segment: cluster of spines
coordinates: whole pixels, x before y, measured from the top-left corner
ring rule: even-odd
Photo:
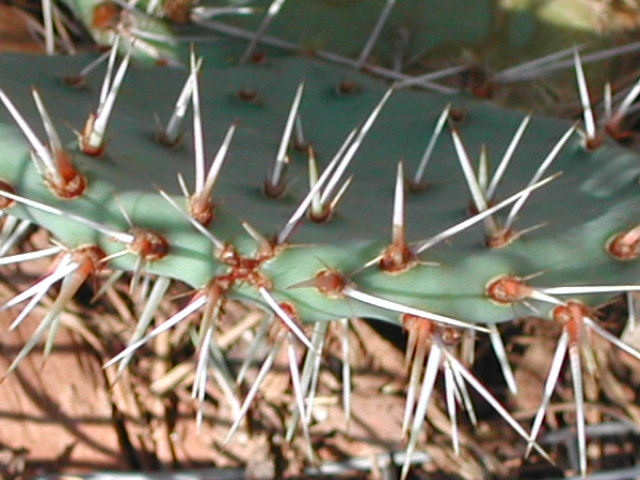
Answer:
[[[232,125],[207,175],[204,171],[204,153],[199,106],[197,73],[202,63],[192,56],[191,71],[168,127],[158,137],[168,144],[175,144],[180,139],[180,122],[190,98],[193,106],[196,171],[195,193],[189,194],[184,179],[180,180],[188,205],[188,216],[172,198],[161,192],[194,226],[211,240],[217,259],[229,267],[230,274],[219,276],[202,288],[185,308],[145,336],[141,336],[109,363],[127,360],[141,345],[199,310],[203,311],[197,379],[193,395],[202,402],[214,322],[227,294],[239,281],[254,286],[266,304],[283,323],[276,323],[271,338],[274,347],[262,366],[258,379],[264,378],[278,349],[287,341],[297,411],[308,439],[309,414],[303,397],[312,389],[317,364],[301,376],[295,361],[295,338],[309,348],[309,358],[318,358],[322,340],[306,338],[293,304],[279,303],[272,294],[269,279],[262,274],[259,267],[287,246],[297,224],[307,216],[318,223],[329,219],[351,179],[341,180],[346,169],[393,89],[389,90],[364,123],[347,138],[339,152],[320,175],[311,149],[309,153],[310,190],[274,240],[266,239],[246,223],[245,228],[260,246],[254,258],[244,257],[205,228],[215,218],[211,195],[236,126]],[[539,448],[535,441],[566,351],[570,356],[576,400],[581,475],[587,475],[583,398],[579,349],[586,347],[584,328],[588,328],[638,358],[640,354],[596,324],[589,309],[576,301],[561,301],[555,296],[605,292],[631,292],[639,289],[635,286],[612,286],[537,288],[528,286],[525,279],[507,274],[487,284],[486,297],[501,304],[527,303],[530,298],[555,305],[552,317],[564,327],[545,388],[545,395],[530,433],[526,433],[450,351],[455,343],[449,326],[485,330],[455,319],[407,306],[363,292],[339,271],[328,268],[311,279],[290,287],[312,287],[328,297],[345,297],[399,313],[409,334],[410,385],[403,431],[410,433],[409,450],[414,448],[424,420],[424,414],[439,367],[444,369],[447,407],[455,425],[455,400],[460,398],[472,417],[465,381],[486,398],[528,442],[528,451]],[[512,224],[531,192],[550,181],[541,177],[574,131],[569,129],[542,163],[525,189],[498,203],[493,202],[494,192],[529,121],[525,118],[492,178],[488,180],[488,169],[482,156],[478,173],[474,172],[459,131],[453,126],[452,139],[472,198],[474,215],[431,238],[409,245],[406,240],[404,220],[405,177],[403,163],[398,163],[390,246],[363,268],[377,265],[384,271],[395,274],[413,268],[419,261],[419,253],[477,223],[485,222],[489,247],[503,247],[523,234],[512,230]],[[64,283],[51,311],[10,368],[11,372],[50,326],[55,331],[57,317],[82,282],[110,260],[98,247],[88,246],[67,251],[57,245],[40,252],[6,259],[5,263],[59,254],[51,274],[6,304],[5,309],[31,299],[12,327],[17,326],[56,281]],[[70,154],[64,150],[38,93],[34,89],[34,98],[48,134],[48,146],[41,143],[5,94],[0,97],[32,145],[32,156],[50,190],[59,198],[70,199],[83,195],[87,181],[73,165]],[[138,254],[139,262],[134,278],[142,274],[144,262],[152,262],[170,254],[171,245],[157,233],[134,227],[125,233],[17,195],[8,183],[0,191],[9,207],[14,201],[86,224],[128,246],[123,252]],[[108,57],[108,67],[96,112],[91,115],[79,139],[82,152],[96,157],[104,153],[108,120],[129,62],[132,46],[115,73],[116,44]],[[296,122],[304,88],[302,83],[295,95],[274,166],[263,188],[268,196],[279,197],[286,187],[287,151]],[[574,56],[585,125],[584,144],[588,149],[597,149],[603,140],[594,119],[578,53]],[[606,247],[613,257],[623,260],[635,259],[640,251],[640,238],[637,226],[612,238]],[[428,158],[451,112],[448,106],[438,120],[433,137],[410,184],[412,190],[421,189]],[[622,118],[640,90],[636,84],[614,113],[608,102],[606,131],[619,136]],[[394,2],[390,0],[357,62],[362,67]],[[283,2],[275,1],[242,59],[248,58]],[[168,283],[160,277],[145,309],[147,324]],[[507,379],[512,377],[496,327],[488,328]],[[260,384],[257,380],[239,409],[230,436],[239,425]],[[502,226],[493,218],[493,213],[511,204],[515,204]],[[419,376],[425,363],[424,376],[415,414],[413,410]],[[458,450],[457,432],[453,431],[454,450]],[[406,477],[410,454],[402,472]],[[516,383],[507,380],[513,391]],[[52,334],[46,348],[51,347]],[[424,360],[430,344],[429,357]]]

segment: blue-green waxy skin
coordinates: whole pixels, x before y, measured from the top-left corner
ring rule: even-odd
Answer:
[[[492,68],[500,69],[526,57],[535,58],[587,42],[606,41],[602,23],[595,15],[587,15],[595,8],[560,2],[546,2],[553,5],[540,5],[540,2],[487,0],[459,0],[454,4],[442,1],[405,0],[395,3],[381,28],[378,40],[372,45],[368,58],[372,63],[389,67],[400,59],[404,71],[419,72],[425,63],[435,66],[465,59],[480,63],[488,62]],[[285,2],[264,34],[306,52],[330,52],[347,58],[358,59],[387,4],[387,0],[307,0]],[[171,22],[160,4],[169,2],[156,2],[156,16],[148,15],[149,1],[136,2],[138,9],[125,9],[122,35],[129,38],[132,32],[145,32],[135,53],[138,58],[173,63],[179,60],[180,47],[171,29],[189,38],[208,37],[217,42],[210,30]],[[114,8],[104,9],[104,5],[116,3],[103,0],[62,0],[83,23],[96,42],[106,46],[110,44],[114,30],[108,16],[99,11],[118,11]],[[253,13],[217,16],[210,22],[223,29],[234,28],[250,32],[257,31],[273,0],[248,0],[241,3],[244,8],[251,8]],[[218,61],[228,55],[240,55],[247,45],[237,44],[213,60]],[[196,2],[199,7],[220,7],[226,3],[214,0]],[[281,55],[285,52],[260,46],[258,50],[273,55]],[[614,31],[614,25],[606,25]],[[127,46],[121,45],[123,53]]]
[[[473,323],[501,322],[532,312],[520,304],[501,305],[486,297],[487,284],[499,275],[526,276],[542,272],[532,283],[541,286],[634,284],[640,272],[637,261],[618,261],[606,252],[607,239],[640,223],[639,155],[608,141],[594,151],[585,151],[578,133],[573,135],[544,176],[562,172],[558,178],[532,193],[514,225],[515,230],[541,225],[502,249],[488,249],[482,222],[421,253],[419,264],[405,272],[393,274],[382,271],[377,263],[363,268],[389,245],[397,162],[403,161],[407,178],[413,176],[439,114],[449,102],[465,116],[458,126],[469,154],[475,163],[482,145],[486,145],[493,170],[525,114],[507,110],[460,95],[431,94],[410,90],[394,91],[346,172],[354,178],[332,219],[320,225],[305,219],[275,256],[260,266],[261,273],[272,282],[275,299],[292,302],[305,322],[349,317],[368,317],[398,323],[401,315],[347,298],[330,298],[312,287],[291,288],[329,268],[342,272],[355,289],[401,304]],[[0,177],[22,195],[125,231],[130,228],[119,208],[124,207],[135,226],[149,228],[165,236],[171,245],[168,257],[144,265],[147,272],[171,277],[201,289],[217,276],[230,274],[230,267],[217,259],[213,245],[158,193],[159,188],[169,193],[186,209],[177,181],[179,172],[193,189],[193,139],[189,121],[181,145],[170,149],[154,141],[159,122],[165,122],[188,74],[187,69],[133,64],[126,76],[108,128],[108,143],[104,156],[95,159],[79,153],[72,129],[81,130],[88,114],[96,107],[103,70],[91,74],[83,88],[66,86],[62,77],[76,74],[92,56],[26,59],[18,55],[0,56],[0,85],[40,136],[45,137],[28,87],[36,86],[90,187],[76,200],[59,200],[48,188],[30,160],[28,144],[5,109],[0,109]],[[307,153],[291,148],[286,194],[277,200],[263,195],[264,180],[271,171],[293,96],[299,82],[306,82],[300,112],[306,141],[314,146],[321,170],[325,167],[352,129],[362,124],[389,86],[365,75],[306,57],[273,57],[260,64],[204,64],[199,80],[208,164],[212,159],[229,125],[239,125],[214,193],[216,217],[209,229],[224,242],[233,245],[246,256],[254,255],[257,246],[242,227],[243,220],[269,238],[275,238],[308,190]],[[426,239],[469,217],[470,196],[448,132],[446,128],[426,169],[426,190],[406,193],[406,228],[408,243]],[[571,125],[565,121],[533,117],[497,192],[498,202],[526,187],[541,162]],[[126,247],[75,221],[18,205],[7,211],[41,225],[69,248],[98,243],[108,254]],[[239,282],[228,295],[261,302],[256,287]],[[134,269],[136,257],[132,253],[111,261],[112,268]],[[347,95],[337,87],[346,77],[358,87]],[[255,99],[243,100],[238,92],[255,90]],[[593,306],[604,298],[581,298]],[[495,214],[499,222],[506,218],[507,210]],[[543,314],[550,307],[534,302]]]

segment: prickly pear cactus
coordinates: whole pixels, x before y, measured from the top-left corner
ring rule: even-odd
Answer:
[[[291,149],[279,199],[264,194],[297,84],[305,81],[300,110],[306,141],[313,145],[318,168],[325,169],[352,129],[359,127],[386,92],[386,86],[359,75],[313,61],[278,59],[264,65],[204,70],[201,77],[203,123],[209,140],[204,150],[214,152],[226,129],[235,122],[237,127],[212,200],[214,219],[208,227],[218,240],[212,243],[184,217],[188,205],[179,193],[177,174],[194,179],[194,154],[189,146],[167,147],[156,141],[157,119],[168,118],[173,104],[164,91],[179,92],[186,71],[130,67],[109,124],[105,150],[98,158],[81,154],[70,137],[69,152],[78,171],[86,178],[87,189],[75,199],[60,198],[31,162],[29,145],[6,113],[2,134],[5,151],[3,178],[18,194],[124,233],[131,229],[120,207],[126,211],[134,227],[151,229],[167,240],[167,254],[145,263],[145,272],[170,276],[201,289],[213,278],[234,271],[219,254],[228,247],[251,259],[261,247],[241,228],[244,221],[261,233],[274,250],[257,270],[281,297],[298,305],[302,319],[310,322],[349,316],[372,316],[397,323],[402,312],[379,309],[310,286],[290,288],[315,277],[320,270],[334,269],[362,289],[393,301],[475,323],[499,322],[512,318],[515,311],[486,297],[491,278],[509,274],[523,276],[545,271],[540,283],[551,286],[591,283],[587,273],[631,283],[637,273],[632,262],[619,261],[607,251],[607,242],[614,235],[632,227],[637,212],[637,157],[611,143],[591,152],[584,150],[579,135],[571,134],[544,176],[562,174],[531,193],[513,227],[501,232],[509,211],[508,207],[487,218],[505,239],[489,238],[493,233],[482,220],[449,239],[435,236],[472,217],[471,196],[449,135],[442,135],[420,180],[412,180],[436,121],[448,102],[464,117],[458,133],[469,155],[477,157],[483,144],[495,167],[524,116],[454,96],[441,97],[408,91],[392,91],[344,177],[354,178],[331,218],[314,220],[302,215],[295,230],[283,235],[288,220],[309,192],[307,152]],[[4,68],[12,74],[2,87],[23,114],[35,113],[27,81],[39,86],[40,94],[56,123],[81,126],[92,108],[99,82],[77,90],[50,72],[75,72],[88,61],[84,57],[44,59],[35,66],[6,56]],[[510,200],[528,185],[542,162],[571,126],[565,122],[534,118],[530,123],[495,194],[496,201]],[[8,211],[47,227],[69,248],[96,243],[109,255],[128,248],[80,221],[19,204]],[[415,186],[404,194],[406,238],[397,259],[392,256],[394,188],[398,162],[402,162],[406,180]],[[137,256],[133,254],[114,260],[114,266],[133,270]],[[341,94],[339,79],[347,74],[357,88],[352,94]],[[240,284],[238,293],[255,297],[255,289],[249,284]],[[180,212],[159,194],[159,190],[172,194]],[[249,101],[240,98],[247,89],[257,95]],[[518,238],[520,231],[535,226],[539,228]],[[489,248],[487,242],[505,242],[503,247]],[[468,166],[476,177],[475,158]]]
[[[459,375],[457,393],[465,381],[491,401],[533,448],[540,449],[536,442],[541,415],[528,435],[454,356],[443,334],[449,328],[489,332],[499,355],[501,343],[496,324],[532,314],[556,319],[564,328],[556,356],[562,361],[563,355],[586,342],[581,330],[589,328],[637,356],[633,350],[597,325],[586,305],[596,306],[616,293],[638,290],[639,155],[619,145],[594,123],[577,52],[575,57],[585,113],[584,127],[566,120],[524,115],[457,93],[431,93],[411,88],[416,82],[402,78],[392,85],[353,68],[298,54],[247,55],[245,40],[221,36],[182,59],[191,66],[156,66],[130,59],[142,44],[114,34],[114,47],[95,72],[79,75],[97,55],[56,56],[29,59],[9,54],[1,56],[0,152],[3,212],[46,228],[58,243],[41,255],[57,254],[53,269],[37,286],[6,303],[9,307],[30,299],[28,313],[55,281],[63,284],[50,313],[9,369],[13,370],[50,328],[49,348],[64,304],[91,274],[104,268],[133,272],[132,291],[137,290],[141,277],[185,282],[197,291],[185,308],[152,331],[147,328],[160,297],[149,297],[140,333],[117,359],[125,362],[144,342],[196,312],[203,314],[199,345],[208,348],[215,320],[229,298],[260,304],[312,351],[320,344],[303,333],[306,325],[356,317],[379,319],[400,325],[432,347],[418,401],[415,386],[426,356],[416,353],[408,402],[406,428],[410,432],[409,451],[416,446],[430,392],[440,360]],[[287,39],[308,48],[332,50],[353,56],[358,35],[348,35],[349,44],[330,31],[325,37]],[[294,5],[274,20],[274,28],[288,38],[286,27],[307,14]],[[145,51],[176,63],[181,49]],[[608,117],[607,132],[618,132],[623,108]],[[331,6],[345,11],[340,21],[350,21],[349,11],[366,6],[357,3]],[[584,416],[578,429],[584,453]],[[261,28],[255,16],[244,27]],[[581,398],[574,368],[575,397]],[[327,14],[321,1],[312,5]]]

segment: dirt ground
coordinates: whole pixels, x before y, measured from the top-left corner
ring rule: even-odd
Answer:
[[[118,285],[93,306],[84,302],[90,293],[85,291],[64,316],[53,353],[45,361],[40,347],[30,354],[17,370],[0,382],[0,464],[4,465],[3,478],[18,479],[45,473],[81,473],[99,470],[166,470],[200,468],[243,468],[251,478],[306,477],[309,470],[306,443],[300,429],[291,444],[283,438],[295,405],[286,355],[283,351],[260,390],[256,405],[249,413],[251,419],[225,448],[221,447],[234,415],[213,379],[209,381],[202,425],[198,432],[195,420],[197,405],[190,395],[195,365],[191,349],[179,351],[168,346],[184,331],[168,332],[142,353],[131,370],[114,383],[115,370],[102,368],[103,363],[122,348],[133,327],[131,306],[124,303]],[[404,449],[401,431],[407,381],[402,350],[406,339],[400,329],[353,320],[349,334],[352,375],[351,388],[352,417],[347,421],[342,406],[342,334],[337,328],[328,337],[309,435],[319,464],[337,467],[342,476],[358,474],[351,466],[357,458],[369,469],[357,478],[390,478],[383,460]],[[451,424],[446,411],[441,381],[427,413],[429,422],[418,449],[429,460],[416,467],[412,478],[468,479],[495,478],[553,478],[571,472],[565,445],[547,447],[557,467],[535,455],[528,461],[522,460],[525,444],[481,399],[473,397],[480,422],[476,430],[459,410],[461,453],[457,457],[451,447]],[[532,319],[505,330],[520,391],[517,397],[508,393],[489,347],[478,342],[475,371],[526,428],[536,410],[558,332],[544,321]],[[601,347],[611,362],[598,379],[608,393],[596,390],[588,412],[590,422],[638,421],[636,361],[610,352]],[[590,464],[594,468],[620,468],[632,464],[637,456],[637,434],[622,431],[614,440],[604,437],[590,441]],[[221,322],[226,327],[217,334],[220,345],[227,345],[231,365],[241,360],[261,315],[235,304],[228,314],[241,320]],[[14,333],[6,330],[20,308],[3,312],[0,321],[0,369],[4,372],[46,311],[46,305],[37,309]],[[572,393],[567,380],[552,404],[544,432],[556,433],[571,441]],[[32,264],[19,268],[3,268],[5,283],[0,291],[3,300],[33,281],[40,266]],[[620,322],[616,309],[610,309],[611,327]],[[167,305],[166,316],[175,307]],[[258,358],[252,376],[261,364]]]

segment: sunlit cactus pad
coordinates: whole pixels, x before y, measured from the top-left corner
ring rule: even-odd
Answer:
[[[522,277],[542,273],[531,283],[546,287],[635,283],[639,272],[637,262],[616,260],[607,251],[607,242],[613,236],[636,226],[639,216],[638,155],[609,142],[587,152],[578,133],[567,134],[569,122],[534,117],[526,129],[494,198],[494,204],[526,188],[543,160],[566,133],[569,139],[541,178],[561,172],[560,176],[532,192],[513,225],[514,233],[538,226],[503,248],[488,248],[486,227],[482,221],[424,251],[406,271],[392,274],[381,269],[378,261],[363,269],[390,244],[396,170],[402,160],[407,183],[412,179],[442,111],[450,103],[453,120],[477,173],[481,145],[486,145],[490,165],[489,180],[524,116],[458,95],[437,95],[401,89],[392,92],[343,177],[354,176],[333,217],[321,224],[305,219],[258,269],[268,280],[275,299],[292,302],[304,322],[358,316],[400,322],[401,312],[375,306],[309,285],[289,288],[314,278],[322,270],[337,270],[360,291],[410,307],[472,323],[500,322],[531,311],[516,302],[504,306],[488,298],[486,290],[492,279],[504,275]],[[0,58],[3,89],[42,139],[46,138],[28,86],[35,85],[89,185],[85,193],[75,200],[60,200],[53,195],[31,162],[28,144],[5,109],[0,110],[2,179],[23,196],[126,232],[129,228],[120,207],[131,217],[133,225],[157,231],[170,242],[168,256],[145,264],[145,271],[181,280],[198,289],[231,270],[220,260],[212,243],[157,192],[163,189],[186,209],[176,176],[182,174],[191,190],[194,176],[193,132],[187,120],[181,144],[169,149],[155,140],[188,76],[188,69],[131,65],[118,96],[108,130],[105,154],[96,158],[80,154],[71,128],[81,131],[89,113],[96,108],[102,77],[97,71],[80,87],[65,84],[65,77],[76,75],[92,58],[89,54],[68,58],[28,58],[6,55]],[[215,218],[208,230],[249,257],[255,254],[256,244],[241,227],[244,220],[268,239],[276,238],[309,190],[307,150],[290,145],[285,194],[280,198],[268,198],[262,191],[272,169],[296,89],[305,82],[299,112],[305,142],[313,146],[321,173],[353,129],[364,122],[389,87],[367,76],[304,57],[267,59],[260,63],[209,67],[206,56],[199,79],[208,166],[231,123],[238,125],[214,192]],[[451,137],[451,127],[445,126],[422,178],[424,189],[406,191],[406,229],[408,246],[418,244],[470,217],[474,207]],[[123,245],[76,221],[20,205],[7,211],[43,226],[68,248],[97,243],[108,254],[123,250]],[[227,294],[261,302],[254,284],[239,281]],[[135,254],[113,259],[112,267],[134,269]],[[499,225],[507,217],[510,205],[494,215]]]

